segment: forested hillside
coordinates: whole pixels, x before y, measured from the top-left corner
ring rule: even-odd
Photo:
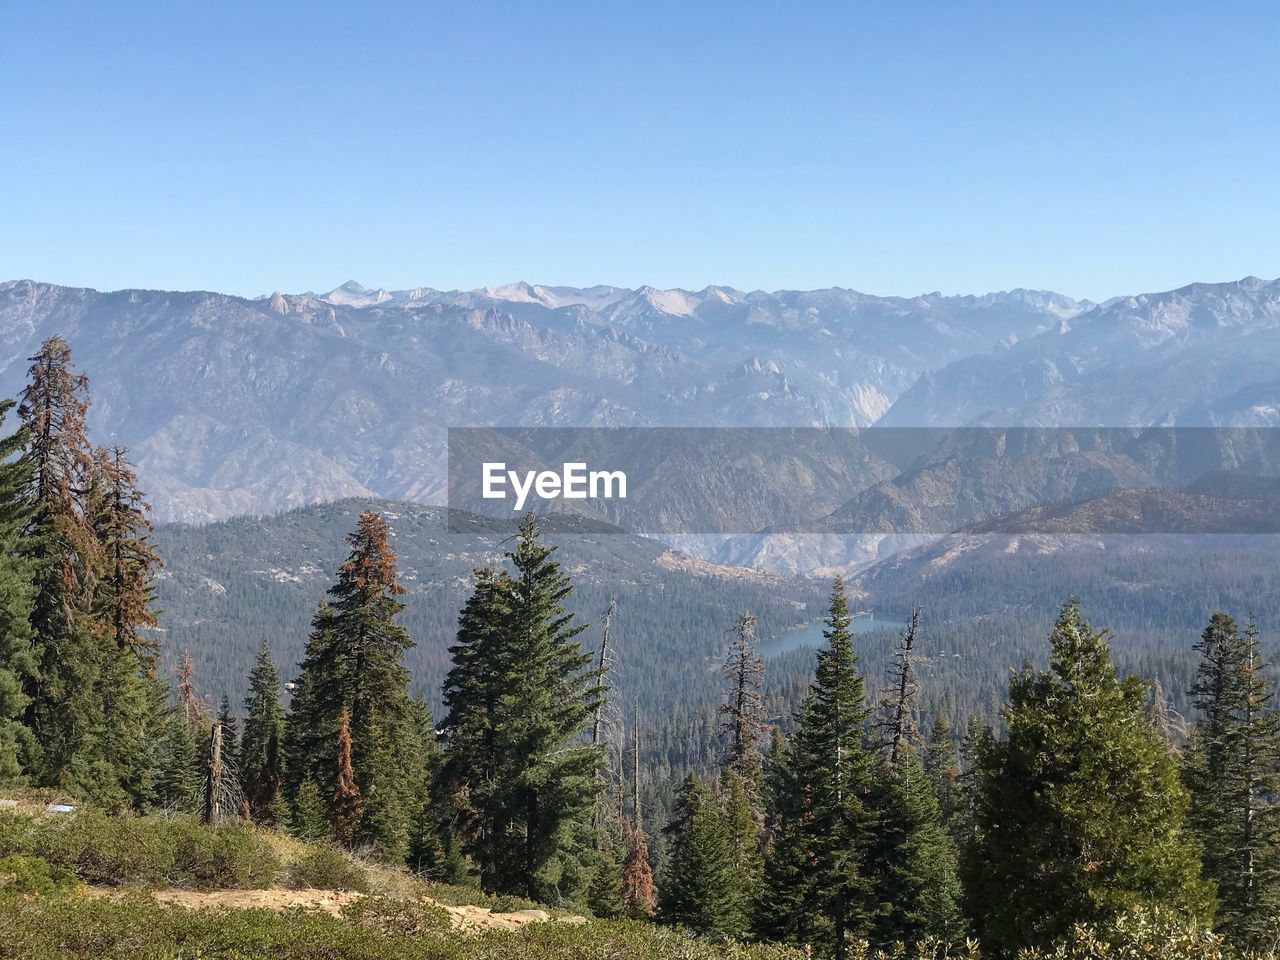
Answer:
[[[1274,543],[1265,537],[1080,542],[973,531],[873,568],[852,588],[711,566],[584,521],[523,515],[517,530],[467,517],[468,535],[449,534],[439,510],[354,500],[268,518],[155,531],[126,450],[93,446],[86,422],[90,384],[57,336],[37,352],[0,452],[0,787],[146,820],[148,836],[173,839],[157,870],[190,878],[272,868],[250,837],[290,835],[439,883],[681,930],[707,944],[759,941],[746,955],[893,956],[906,943],[922,958],[1076,956],[1100,938],[1132,953],[1173,957],[1199,943],[1218,957],[1272,957],[1280,928],[1280,721],[1265,642]],[[122,821],[78,813],[65,834],[4,815],[0,834],[0,908],[29,940],[54,920],[40,915],[75,870],[103,877]],[[659,942],[646,927],[592,928],[575,941],[598,953],[628,935],[640,950]],[[760,642],[816,617],[822,630],[765,664]],[[423,914],[401,904],[383,913],[392,935]],[[893,630],[856,631],[856,613],[870,605]],[[264,922],[240,942],[275,942],[280,928]],[[65,942],[82,942],[67,924],[92,913],[74,909],[59,918]],[[180,815],[197,815],[212,832],[189,834]],[[325,875],[351,874],[344,861],[329,859]],[[1117,634],[1093,625],[1114,614]]]

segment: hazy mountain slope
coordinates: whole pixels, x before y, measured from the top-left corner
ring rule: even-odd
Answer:
[[[866,425],[924,371],[1009,338],[1026,337],[1088,307],[1057,295],[1022,291],[979,297],[876,298],[844,290],[745,294],[725,288],[688,291],[553,288],[522,284],[470,292],[370,291],[351,283],[322,296],[276,294],[256,300],[203,292],[121,291],[110,294],[18,280],[0,285],[0,396],[20,390],[29,358],[43,338],[58,332],[70,340],[79,368],[91,375],[95,439],[129,445],[160,517],[196,520],[277,509],[344,496],[373,494],[439,503],[442,495],[445,429],[452,425]]]
[[[965,358],[925,375],[898,398],[879,423],[886,426],[993,424],[1142,426],[1151,424],[1267,426],[1280,420],[1280,386],[1275,372],[1280,350],[1280,281],[1268,282],[1252,277],[1232,283],[1195,284],[1173,291],[1120,299],[1059,324],[1052,330],[982,355]]]
[[[500,562],[509,545],[509,528],[475,517],[469,535],[449,534],[443,509],[389,501],[346,500],[259,519],[241,518],[199,526],[176,524],[159,526],[154,540],[165,565],[156,582],[165,649],[170,660],[190,648],[203,690],[239,696],[260,638],[267,638],[287,680],[294,676],[314,612],[347,552],[346,538],[362,508],[373,507],[387,518],[407,591],[402,621],[417,644],[406,659],[418,686],[435,696],[447,666],[458,613],[470,589],[472,568]],[[670,553],[653,540],[593,531],[585,521],[556,517],[546,539],[560,547],[557,557],[576,584],[571,607],[593,625],[581,641],[590,647],[599,643],[599,621],[612,595],[620,602],[612,637],[621,682],[655,709],[718,696],[718,681],[712,671],[722,658],[727,632],[743,609],[759,616],[762,638],[814,618],[823,593],[821,584],[779,578],[737,568],[722,568]]]

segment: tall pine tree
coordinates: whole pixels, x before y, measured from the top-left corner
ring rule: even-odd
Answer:
[[[328,592],[328,603],[317,613],[300,672],[299,685],[288,724],[290,776],[295,785],[310,777],[329,797],[338,796],[339,717],[349,715],[350,764],[361,799],[359,821],[350,825],[351,841],[373,846],[385,860],[404,860],[408,857],[413,791],[425,759],[407,689],[408,675],[402,656],[414,643],[395,619],[403,608],[395,554],[390,547],[388,525],[380,515],[367,509],[359,517],[356,530],[347,537],[352,551],[339,569],[337,582]]]
[[[281,802],[282,770],[282,740],[284,733],[284,713],[280,700],[280,677],[265,638],[260,643],[255,665],[248,678],[248,692],[243,704],[245,719],[239,752],[239,768],[242,791],[250,809],[250,816],[257,821],[278,824],[284,815],[284,808]]]
[[[62,337],[46,339],[32,361],[19,412],[28,447],[30,512],[20,543],[31,573],[33,590],[30,622],[37,668],[26,677],[27,704],[24,719],[40,749],[35,771],[38,782],[82,792],[74,777],[78,765],[91,764],[99,751],[103,712],[100,677],[101,660],[90,617],[99,546],[83,507],[94,474],[94,459],[85,428],[88,405],[88,378],[75,372],[70,349]]]
[[[711,790],[691,773],[682,787],[671,823],[663,831],[669,836],[669,862],[661,885],[660,918],[665,923],[681,925],[699,933],[740,937],[747,931],[739,894],[736,888],[730,839]]]
[[[579,849],[583,835],[592,848],[590,822],[599,783],[600,748],[581,739],[603,693],[589,668],[592,660],[576,639],[583,628],[564,607],[573,587],[553,557],[554,549],[542,543],[532,514],[523,519],[515,549],[507,554],[512,574],[478,573],[475,591],[461,614],[453,666],[445,683],[446,776],[466,840],[486,888],[538,898],[563,897],[583,851]]]
[[[1273,683],[1265,673],[1256,629],[1251,621],[1242,633],[1230,615],[1215,613],[1196,646],[1201,658],[1191,696],[1199,717],[1194,728],[1184,776],[1191,791],[1191,821],[1204,847],[1205,874],[1217,883],[1221,905],[1219,927],[1235,943],[1259,949],[1271,946],[1280,932],[1280,818],[1280,715],[1273,709]]]
[[[788,760],[776,772],[770,794],[777,805],[772,814],[774,837],[766,862],[765,885],[771,894],[762,909],[761,927],[773,935],[799,943],[828,943],[838,960],[845,956],[849,936],[867,934],[874,911],[872,882],[867,861],[874,824],[873,794],[877,760],[867,745],[865,725],[869,715],[864,682],[853,647],[850,616],[843,581],[837,578],[833,586],[824,647],[819,651],[815,678],[804,703]]]
[[[1000,957],[1024,947],[1043,947],[1067,935],[1077,922],[1104,922],[1137,905],[1157,907],[1203,922],[1212,916],[1213,886],[1200,878],[1199,847],[1186,827],[1188,797],[1179,780],[1176,759],[1144,717],[1148,686],[1136,676],[1119,679],[1103,632],[1094,632],[1074,601],[1064,606],[1050,637],[1052,652],[1048,671],[1026,668],[1012,680],[1004,718],[1007,735],[984,746],[979,755],[980,785],[977,808],[978,845],[972,895],[980,937]]]

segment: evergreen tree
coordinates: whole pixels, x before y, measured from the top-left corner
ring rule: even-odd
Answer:
[[[176,812],[191,812],[197,808],[199,801],[200,776],[198,750],[192,734],[192,729],[181,712],[170,714],[165,723],[165,737],[160,754],[160,767],[157,773],[155,787],[155,803],[163,809]]]
[[[68,345],[59,336],[47,339],[34,357],[19,411],[28,450],[30,512],[19,544],[31,572],[33,593],[29,620],[37,667],[25,677],[27,703],[24,720],[39,746],[36,776],[39,783],[82,790],[72,777],[77,764],[92,764],[101,746],[99,738],[104,714],[101,696],[99,647],[91,631],[90,612],[95,575],[98,568],[98,543],[84,513],[84,499],[90,487],[95,463],[86,432],[87,378],[75,372]]]
[[[239,725],[232,708],[230,697],[223,693],[216,720],[222,731],[222,745],[221,752],[223,765],[238,779],[240,775],[240,738]]]
[[[1204,847],[1205,874],[1217,883],[1221,907],[1218,926],[1233,942],[1259,949],[1271,947],[1280,929],[1280,808],[1275,801],[1280,792],[1280,716],[1272,707],[1273,685],[1264,672],[1256,629],[1251,621],[1242,634],[1231,616],[1216,612],[1196,646],[1201,658],[1191,696],[1200,717],[1193,730],[1192,743],[1184,773],[1192,795],[1191,822]]]
[[[898,942],[909,943],[933,937],[945,942],[958,942],[964,934],[960,907],[961,895],[956,848],[942,822],[936,794],[915,749],[918,738],[915,721],[917,684],[914,671],[914,651],[919,629],[920,611],[917,606],[890,666],[890,694],[884,703],[884,761],[876,791],[877,822],[870,860],[874,866],[877,908],[870,938],[885,947]]]
[[[1004,719],[1007,735],[984,746],[978,758],[981,782],[977,813],[979,874],[972,895],[980,937],[998,957],[1025,947],[1045,946],[1067,935],[1076,922],[1103,922],[1136,905],[1157,907],[1204,922],[1213,915],[1213,886],[1200,878],[1199,848],[1186,827],[1188,796],[1179,781],[1176,759],[1142,717],[1148,688],[1138,677],[1118,678],[1103,631],[1095,634],[1074,601],[1065,605],[1050,637],[1052,652],[1048,671],[1026,668],[1012,679]]]
[[[300,839],[313,842],[328,839],[331,834],[326,807],[316,783],[308,778],[301,783],[294,799],[293,808],[290,820],[291,833]]]
[[[735,898],[732,928],[740,933],[751,926],[754,906],[762,892],[763,864],[761,853],[761,828],[756,809],[748,795],[746,786],[739,775],[729,767],[721,771],[718,786],[717,799],[729,847],[732,880],[731,888]]]
[[[507,554],[513,575],[477,571],[475,590],[461,614],[453,665],[445,684],[447,746],[444,775],[457,808],[465,842],[478,865],[484,888],[539,898],[565,895],[564,873],[583,852],[574,837],[587,836],[590,849],[590,821],[599,780],[600,748],[579,740],[598,704],[602,691],[576,638],[583,628],[564,607],[572,585],[553,558],[554,549],[541,544],[532,514],[523,519],[515,550]]]
[[[661,887],[660,917],[664,923],[680,925],[702,934],[741,936],[745,933],[739,895],[735,888],[730,842],[712,793],[691,773],[686,779],[677,802],[673,819],[664,831],[670,837],[669,864]]]
[[[407,689],[408,675],[402,656],[414,643],[395,619],[403,608],[395,554],[390,547],[388,526],[379,514],[366,509],[348,538],[350,553],[313,624],[287,729],[291,783],[296,784],[309,777],[335,798],[343,790],[336,780],[339,718],[344,711],[349,714],[350,761],[355,787],[361,799],[359,821],[351,825],[351,841],[371,844],[384,859],[399,860],[407,855],[413,791],[423,759]]]
[[[804,703],[789,758],[779,771],[771,791],[776,807],[773,814],[775,835],[766,865],[766,887],[775,903],[764,908],[760,925],[775,936],[803,943],[829,943],[838,960],[845,956],[848,936],[868,933],[873,909],[873,892],[866,862],[875,819],[871,804],[877,761],[865,742],[865,726],[868,716],[864,679],[858,671],[852,640],[851,623],[843,581],[837,578],[833,587],[824,647],[819,651],[814,681]]]
[[[959,757],[951,726],[944,713],[938,712],[931,727],[923,760],[923,769],[937,799],[940,820],[949,830],[962,804],[960,778],[961,774]]]
[[[29,700],[23,688],[34,688],[36,666],[30,625],[32,594],[32,574],[29,561],[20,548],[22,532],[29,519],[30,462],[23,454],[27,434],[21,430],[0,438],[0,783],[17,783],[34,763],[35,740],[22,721]],[[0,428],[13,405],[13,401],[0,401]]]
[[[740,616],[724,667],[728,685],[725,702],[721,705],[722,729],[726,745],[724,763],[738,778],[753,802],[758,792],[760,772],[759,742],[765,727],[764,718],[763,681],[764,665],[757,650],[755,633],[756,617],[749,612]]]
[[[621,910],[628,918],[645,920],[653,918],[657,908],[657,894],[650,862],[647,840],[644,831],[624,820],[623,836],[626,852],[622,868]]]
[[[162,684],[157,673],[158,644],[152,632],[158,623],[152,605],[154,571],[162,565],[150,541],[150,508],[136,484],[136,475],[122,448],[96,450],[93,473],[85,507],[87,520],[97,540],[97,561],[90,621],[100,662],[98,674],[102,692],[93,699],[103,707],[102,731],[94,763],[103,769],[102,792],[96,797],[100,802],[141,804],[152,790],[149,779],[154,762],[152,740],[160,718]]]
[[[248,692],[244,701],[245,723],[239,751],[239,763],[242,791],[249,805],[251,817],[258,822],[279,823],[283,813],[281,793],[281,742],[284,731],[284,714],[280,701],[280,677],[265,638],[260,643],[255,665],[248,678]]]
[[[962,897],[957,850],[941,819],[937,798],[917,755],[909,749],[900,755],[898,763],[887,769],[880,790],[880,809],[872,859],[876,866],[876,895],[878,903],[871,939],[884,947],[897,942],[912,943],[931,937],[951,944],[963,940],[965,932],[961,906]]]

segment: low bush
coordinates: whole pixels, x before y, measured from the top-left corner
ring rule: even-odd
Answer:
[[[531,924],[518,931],[469,936],[427,925],[416,933],[398,932],[395,916],[410,917],[402,907],[372,906],[374,916],[382,909],[387,930],[314,911],[295,911],[279,914],[260,910],[196,911],[159,905],[144,895],[129,895],[114,901],[101,898],[0,898],[0,929],[5,931],[0,953],[16,960],[135,960],[142,958],[199,957],[203,960],[336,960],[598,960],[604,956],[614,960],[800,960],[805,954],[782,947],[704,943],[673,930],[633,922],[549,923]]]
[[[60,817],[36,817],[10,812],[0,814],[0,855],[36,855],[51,864],[68,869],[87,883],[116,886],[133,883],[170,886],[261,888],[271,886],[280,865],[269,844],[248,824],[236,823],[207,826],[192,818],[113,816],[88,810]]]
[[[338,850],[327,846],[317,846],[309,850],[289,866],[288,883],[294,889],[344,890],[366,893],[370,887],[367,872]]]
[[[59,891],[79,886],[80,881],[70,870],[50,864],[42,858],[18,855],[0,857],[0,896],[17,894],[46,896]]]

